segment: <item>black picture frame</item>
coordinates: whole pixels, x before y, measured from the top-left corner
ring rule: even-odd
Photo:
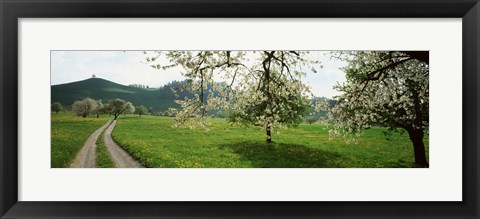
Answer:
[[[129,0],[110,1],[78,0],[0,0],[1,29],[0,48],[1,55],[0,94],[0,138],[1,142],[0,149],[0,217],[5,218],[186,218],[194,217],[211,218],[221,217],[226,218],[277,218],[425,218],[480,218],[479,203],[479,120],[479,57],[480,5],[477,0],[284,0],[145,0],[141,1]],[[237,17],[278,18],[339,17],[404,18],[446,18],[451,17],[462,18],[463,55],[462,76],[452,72],[452,77],[462,77],[463,147],[463,202],[457,202],[18,202],[18,138],[18,18],[73,18],[71,17],[110,18],[123,17],[127,18],[142,17],[210,17],[214,18]]]

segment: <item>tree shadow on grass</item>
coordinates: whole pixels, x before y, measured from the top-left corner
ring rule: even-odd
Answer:
[[[337,153],[306,147],[302,145],[277,143],[271,143],[271,144],[256,142],[242,142],[238,143],[221,145],[220,148],[227,148],[240,155],[241,159],[250,161],[253,167],[260,168],[316,168],[335,167],[335,160],[341,156]]]
[[[395,168],[410,168],[414,167],[414,163],[410,163],[402,159],[398,159],[397,161],[393,162],[389,162],[389,163],[388,167]]]

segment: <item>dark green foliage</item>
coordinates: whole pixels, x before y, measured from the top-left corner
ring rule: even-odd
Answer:
[[[135,109],[131,103],[121,99],[117,98],[115,99],[109,100],[108,105],[107,103],[106,109],[108,112],[110,114],[114,116],[114,120],[116,120],[117,119],[119,115],[124,114],[132,113],[136,110]]]
[[[74,101],[83,99],[87,97],[94,99],[107,101],[111,99],[119,98],[130,102],[134,105],[143,105],[148,109],[148,113],[153,114],[166,111],[170,108],[179,108],[179,105],[174,102],[175,99],[183,99],[186,97],[192,98],[194,94],[193,94],[188,91],[182,91],[182,87],[189,85],[184,81],[173,81],[159,88],[148,88],[148,86],[132,85],[127,86],[119,84],[100,78],[89,78],[91,79],[64,84],[51,86],[51,102],[58,102],[69,107]],[[104,109],[98,112],[104,115]]]
[[[56,102],[52,104],[51,107],[51,111],[56,112],[58,115],[58,112],[63,110],[63,108],[62,104],[58,103],[60,102]]]
[[[136,107],[135,106],[135,111],[134,113],[139,115],[140,116],[145,115],[149,113],[147,108],[145,106],[141,105]]]
[[[148,86],[141,84],[131,84],[127,86],[129,86],[129,87],[144,88],[150,88]]]
[[[319,119],[318,117],[314,116],[309,116],[306,118],[306,122],[309,124],[312,124],[318,121]]]
[[[182,91],[182,87],[189,86],[186,81],[173,81],[159,88],[148,88],[148,86],[132,85],[126,86],[103,79],[99,78],[89,78],[91,79],[64,84],[51,86],[52,95],[50,100],[53,102],[58,102],[69,107],[74,101],[89,97],[93,99],[107,101],[111,99],[119,98],[130,102],[134,105],[142,105],[146,107],[149,114],[155,115],[166,111],[170,108],[179,108],[179,105],[173,101],[177,99],[183,99],[187,97],[191,98],[195,95],[188,91]],[[214,116],[224,117],[224,114],[219,115],[217,114],[222,112],[213,111],[208,113]],[[101,114],[105,114],[107,109],[103,107],[96,113]],[[218,91],[214,91],[214,95],[218,95]],[[205,94],[208,96],[209,92]]]

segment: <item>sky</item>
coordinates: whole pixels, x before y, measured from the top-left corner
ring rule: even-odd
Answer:
[[[88,79],[94,74],[97,78],[101,78],[121,84],[125,85],[136,84],[148,85],[150,87],[159,87],[175,80],[179,81],[185,79],[181,74],[182,68],[178,67],[165,70],[160,70],[152,68],[145,60],[146,57],[143,51],[51,51],[51,84],[54,85],[68,83]],[[312,59],[319,60],[322,64],[314,66],[318,72],[313,74],[310,70],[302,80],[310,86],[312,93],[318,97],[326,97],[331,98],[339,93],[332,88],[337,82],[342,83],[346,80],[344,74],[340,69],[345,63],[336,59],[331,59],[327,52],[317,51],[313,51],[308,55]]]

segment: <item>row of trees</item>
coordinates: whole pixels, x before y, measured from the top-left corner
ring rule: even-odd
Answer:
[[[118,98],[110,100],[107,104],[103,104],[102,100],[96,100],[89,98],[84,99],[75,101],[72,105],[72,110],[75,114],[84,118],[92,114],[96,114],[97,118],[102,114],[106,114],[113,115],[115,120],[122,114],[130,114],[134,113],[140,115],[138,116],[149,114],[148,109],[142,105],[134,107],[132,103]],[[60,104],[61,103],[56,102],[51,105],[51,110],[57,113],[65,108]]]
[[[131,103],[121,99],[114,99],[109,101],[108,104],[104,105],[101,100],[96,100],[89,98],[84,99],[75,101],[72,105],[72,111],[79,116],[86,117],[91,114],[96,114],[98,118],[102,114],[106,114],[113,115],[115,120],[117,119],[119,115],[133,113],[135,109]]]
[[[131,85],[127,85],[131,87],[142,88],[148,88],[146,89],[151,88],[147,85],[139,84],[129,84]]]

